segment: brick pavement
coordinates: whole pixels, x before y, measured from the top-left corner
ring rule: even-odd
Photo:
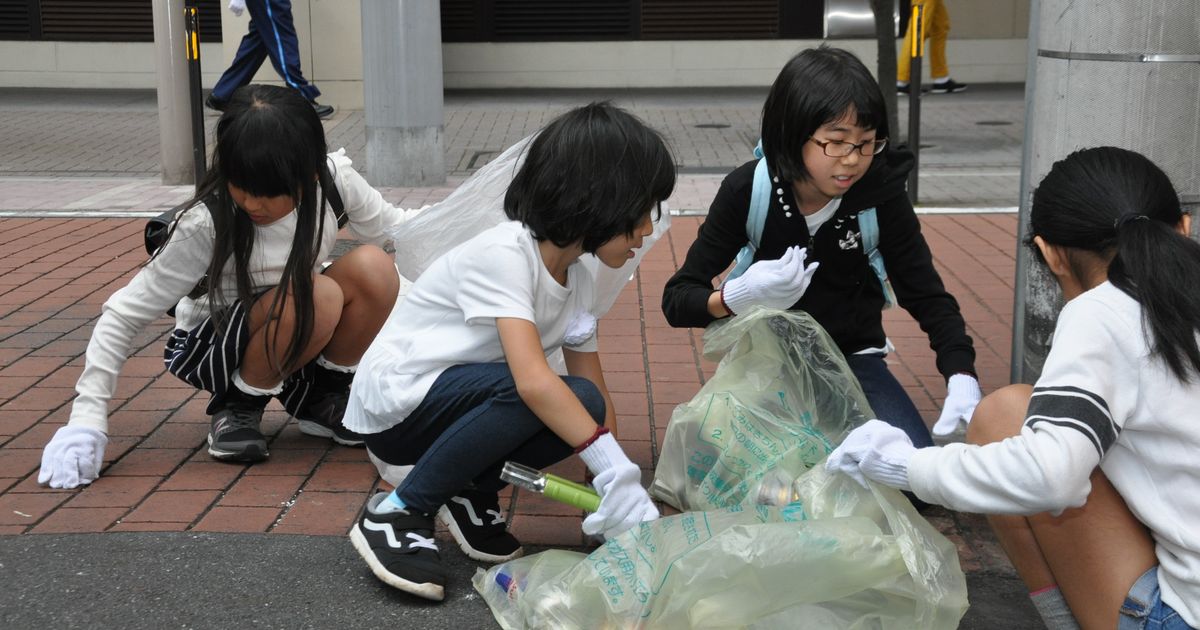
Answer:
[[[164,317],[138,337],[112,403],[111,434],[103,476],[85,490],[50,490],[35,484],[41,448],[67,416],[88,337],[103,300],[132,276],[143,261],[140,219],[1,219],[0,224],[0,480],[0,534],[121,531],[202,531],[343,534],[368,496],[381,485],[362,450],[341,447],[301,434],[274,403],[264,420],[273,455],[267,463],[250,466],[213,462],[203,446],[209,419],[203,414],[206,397],[164,372],[160,351],[173,322]],[[634,460],[651,471],[673,407],[691,398],[715,366],[700,358],[699,332],[669,328],[659,309],[662,287],[694,238],[700,217],[676,217],[666,239],[647,255],[640,271],[600,325],[601,356],[619,415],[618,432]],[[1007,383],[1012,291],[1015,215],[923,216],[923,226],[949,289],[958,297],[979,352],[978,367],[985,391]],[[945,392],[923,333],[904,312],[888,312],[885,323],[898,351],[890,358],[896,375],[931,424]],[[529,544],[582,545],[578,512],[527,493],[508,499],[514,533]],[[959,544],[965,569],[1009,571],[1008,564],[978,517],[938,511],[929,518]],[[573,459],[556,468],[560,474],[582,479],[583,466]]]

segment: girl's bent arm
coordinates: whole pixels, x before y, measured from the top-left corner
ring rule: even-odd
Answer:
[[[328,155],[334,171],[334,181],[342,198],[349,221],[348,226],[351,232],[357,239],[369,244],[380,246],[388,239],[387,228],[403,223],[415,216],[420,210],[406,210],[392,205],[357,172],[353,169],[351,160],[341,151]]]
[[[85,366],[76,386],[77,395],[72,407],[69,423],[107,432],[108,404],[115,390],[117,375],[127,358],[134,338],[143,329],[161,316],[192,290],[205,273],[212,254],[212,222],[205,208],[198,207],[185,212],[180,219],[170,240],[156,257],[145,265],[130,282],[107,299],[102,308],[102,313],[93,330],[85,355]]]
[[[582,404],[566,384],[549,366],[545,358],[536,326],[528,320],[513,318],[497,318],[496,323],[506,360],[511,370],[519,396],[547,427],[574,449],[593,436],[597,426]]]
[[[616,436],[615,410],[603,376],[602,367],[599,358],[598,352],[579,352],[564,348],[563,353],[568,374],[588,379],[598,388],[605,402],[605,426]]]

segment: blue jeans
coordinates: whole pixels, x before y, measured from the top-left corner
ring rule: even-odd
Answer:
[[[932,446],[933,442],[930,432],[912,400],[888,369],[882,355],[849,355],[845,357],[851,370],[861,385],[868,403],[878,418],[904,431],[909,437],[917,448]]]
[[[366,446],[373,454],[389,464],[415,466],[397,490],[405,504],[427,514],[433,514],[448,500],[470,485],[483,492],[497,492],[507,485],[498,478],[504,462],[510,460],[536,468],[545,468],[573,454],[573,448],[548,429],[519,396],[507,363],[461,364],[450,368],[438,377],[420,404],[404,421],[383,432],[365,435]],[[564,380],[598,425],[604,423],[606,408],[604,398],[592,382],[582,377],[564,376]]]
[[[1158,566],[1154,566],[1142,575],[1131,588],[1120,610],[1118,630],[1194,630],[1178,614],[1172,607],[1162,602],[1160,589],[1157,576]]]

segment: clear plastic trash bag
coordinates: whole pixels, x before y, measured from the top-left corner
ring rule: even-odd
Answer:
[[[823,328],[805,312],[755,308],[741,315],[712,324],[703,335],[705,358],[721,361],[714,375],[690,401],[678,406],[670,419],[651,489],[652,494],[680,510],[702,510],[735,506],[744,502],[779,503],[770,498],[815,463],[824,459],[852,428],[874,417],[859,385],[840,352]]]
[[[938,630],[955,628],[967,608],[966,584],[954,546],[925,521],[899,492],[879,486],[863,489],[847,476],[828,474],[818,465],[795,481],[796,502],[780,507],[749,504],[704,512],[688,512],[647,523],[607,542],[589,555],[565,551],[548,551],[476,572],[474,583],[503,629],[700,628]]]
[[[508,187],[523,162],[528,145],[537,134],[533,134],[517,142],[468,178],[445,199],[426,208],[410,220],[389,229],[388,234],[395,248],[395,260],[401,275],[409,282],[415,281],[440,255],[486,230],[507,220],[503,207],[504,198]],[[584,255],[579,261],[592,273],[596,283],[596,305],[592,313],[598,318],[610,308],[633,275],[642,258],[670,227],[670,214],[664,202],[661,215],[654,223],[654,232],[643,240],[643,246],[635,251],[635,256],[617,270],[603,264],[593,255]]]

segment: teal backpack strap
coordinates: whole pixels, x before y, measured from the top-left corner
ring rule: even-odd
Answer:
[[[755,148],[754,154],[759,160],[755,170],[746,225],[746,232],[749,242],[738,252],[733,268],[726,277],[724,281],[739,277],[747,270],[752,263],[758,246],[761,242],[762,235],[770,202],[771,188],[770,176],[765,157],[762,155],[761,140]]]
[[[896,306],[896,298],[885,267],[883,258],[878,249],[879,237],[879,232],[876,208],[870,208],[859,212],[858,219],[863,249],[868,259],[869,264],[880,282],[884,299],[884,310]]]

